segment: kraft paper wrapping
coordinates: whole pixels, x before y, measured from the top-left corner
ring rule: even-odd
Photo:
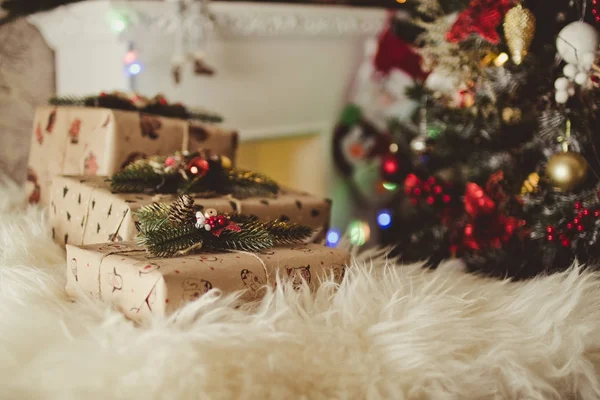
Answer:
[[[350,255],[345,251],[312,244],[289,247],[279,247],[261,253],[234,252],[211,254],[196,254],[172,258],[154,258],[132,242],[97,244],[80,247],[72,245],[67,245],[67,279],[66,290],[70,297],[77,298],[85,294],[101,301],[113,304],[128,317],[134,320],[143,320],[153,315],[163,316],[171,313],[187,302],[195,300],[211,289],[219,289],[225,292],[243,291],[242,300],[253,300],[261,297],[266,285],[274,286],[277,276],[292,280],[296,289],[306,282],[312,290],[318,286],[320,278],[333,276],[337,283],[342,281]]]
[[[133,241],[137,233],[135,222],[134,213],[143,206],[157,202],[170,203],[176,200],[177,195],[161,195],[114,193],[110,192],[110,182],[107,177],[93,176],[57,176],[53,178],[49,214],[53,239],[60,244],[68,244],[83,245],[113,241]],[[257,216],[260,220],[269,221],[276,219],[285,219],[308,226],[316,230],[313,242],[322,240],[328,228],[331,208],[331,201],[303,193],[283,190],[274,198],[266,198],[256,197],[240,200],[227,196],[211,198],[195,197],[196,204],[208,208],[214,208],[223,213],[232,213],[236,212]]]
[[[99,108],[71,107],[40,107],[36,109],[28,168],[29,202],[47,204],[49,199],[49,191],[52,177],[63,174],[96,175],[111,175],[137,159],[155,155],[167,155],[184,150],[195,151],[202,147],[215,154],[226,155],[234,162],[238,141],[236,132],[225,130],[213,125],[134,112]]]

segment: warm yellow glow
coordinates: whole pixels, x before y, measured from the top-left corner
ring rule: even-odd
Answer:
[[[197,167],[196,166],[192,166],[190,169],[190,172],[194,175],[198,173],[199,171]]]
[[[498,55],[494,61],[495,66],[500,67],[501,67],[507,62],[509,58],[508,54],[503,52]]]
[[[398,150],[398,145],[394,143],[392,143],[389,147],[389,151],[392,153],[396,153]]]
[[[406,2],[408,0],[396,0],[398,4],[399,3],[402,4]]]

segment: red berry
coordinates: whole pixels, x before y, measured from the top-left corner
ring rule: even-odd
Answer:
[[[428,184],[431,185],[435,185],[436,181],[435,177],[429,177],[427,181]]]
[[[546,230],[548,234],[550,234],[554,233],[555,229],[554,226],[550,225],[548,226],[547,226]]]
[[[569,222],[569,224],[568,222],[566,226],[569,230],[573,229],[573,223]]]
[[[579,201],[577,201],[578,202],[575,202],[574,206],[576,211],[577,210],[578,210],[582,208],[582,203]]]
[[[449,203],[451,199],[449,195],[443,195],[443,197],[442,198],[444,203]]]
[[[425,184],[423,188],[424,191],[428,193],[431,192],[431,188],[430,185],[426,184]]]
[[[222,227],[226,225],[228,221],[226,217],[222,215],[219,215],[215,218],[217,218],[217,224]]]
[[[561,240],[561,243],[563,247],[569,247],[570,245],[570,241],[567,239],[565,238]]]
[[[426,200],[429,205],[433,205],[435,201],[434,197],[432,196],[428,196]]]
[[[582,212],[583,216],[588,216],[590,214],[590,210],[586,208],[586,210],[585,208]]]
[[[420,196],[422,192],[420,188],[415,188],[413,191],[413,195],[418,196]]]
[[[554,241],[555,237],[553,235],[549,234],[548,236],[547,234],[547,240],[550,241]]]
[[[433,190],[435,194],[441,194],[443,190],[441,186],[437,185],[436,185]]]
[[[584,228],[583,225],[578,225],[577,228],[578,231],[581,232],[585,229]]]
[[[599,216],[600,218],[600,210],[595,210],[594,213],[594,217],[598,218]]]
[[[578,224],[580,223],[580,218],[574,218],[573,221],[573,223],[577,225]]]

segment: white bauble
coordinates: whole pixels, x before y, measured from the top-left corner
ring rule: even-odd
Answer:
[[[564,77],[559,77],[561,78],[556,79],[555,84],[555,89],[559,91],[565,91],[568,89],[569,85],[569,81],[568,79]]]
[[[555,99],[557,103],[562,104],[566,103],[568,101],[569,97],[569,95],[567,91],[556,91],[555,95]]]
[[[576,65],[572,64],[568,64],[564,67],[563,71],[564,75],[569,78],[574,79],[577,73],[578,73],[578,69]]]
[[[443,94],[450,94],[454,93],[457,89],[460,83],[460,78],[447,70],[442,68],[439,68],[432,71],[427,78],[425,82],[425,87],[435,92],[440,92]]]
[[[557,51],[566,62],[578,65],[582,63],[584,54],[589,53],[595,53],[600,43],[600,36],[594,27],[586,23],[580,21],[576,21],[569,24],[560,31],[556,43]]]
[[[587,52],[582,55],[580,64],[585,70],[589,70],[595,62],[596,56],[595,54],[591,52]]]
[[[586,83],[588,79],[588,75],[584,72],[579,72],[575,77],[575,82],[579,85],[583,85]]]

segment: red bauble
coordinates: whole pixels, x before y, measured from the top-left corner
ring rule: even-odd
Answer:
[[[576,202],[575,202],[574,206],[575,210],[580,210],[582,207],[582,203],[578,201]]]
[[[195,177],[202,178],[208,173],[209,169],[209,164],[207,160],[201,157],[194,157],[188,164],[186,169],[189,173]]]
[[[218,215],[216,218],[217,224],[219,227],[223,227],[227,225],[228,220],[225,216],[221,215]]]

